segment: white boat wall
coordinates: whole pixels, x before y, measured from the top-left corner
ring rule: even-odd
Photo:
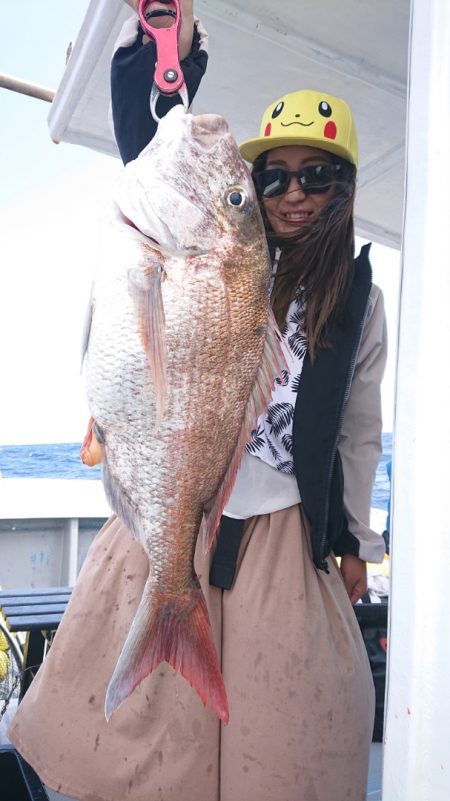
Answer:
[[[103,487],[100,481],[85,480],[33,479],[1,479],[0,508],[0,585],[1,589],[28,588],[73,585],[92,539],[111,512],[104,496]]]

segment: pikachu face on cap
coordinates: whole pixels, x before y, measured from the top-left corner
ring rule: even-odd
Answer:
[[[259,137],[248,140],[240,146],[241,155],[249,162],[254,162],[256,158],[264,152],[280,146],[295,145],[311,146],[325,150],[347,160],[356,166],[358,161],[358,146],[356,130],[350,109],[345,101],[318,91],[308,90],[300,90],[286,95],[272,103],[265,111],[261,123]]]

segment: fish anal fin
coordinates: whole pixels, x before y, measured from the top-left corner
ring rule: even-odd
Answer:
[[[132,693],[136,686],[163,661],[167,662],[186,679],[197,692],[203,704],[208,705],[223,723],[227,723],[229,718],[227,697],[217,657],[204,596],[200,588],[195,586],[183,595],[168,593],[152,593],[145,588],[142,599],[126,641],[107,689],[105,703],[105,715],[107,720],[123,701]]]
[[[163,275],[163,266],[162,257],[159,252],[148,245],[142,245],[142,257],[138,266],[129,271],[129,288],[134,304],[139,334],[147,358],[153,381],[156,399],[157,413],[156,428],[159,424],[163,416],[166,391],[166,355],[165,332],[165,320],[161,286]]]
[[[245,446],[249,440],[252,431],[255,427],[258,417],[267,410],[276,378],[281,376],[283,370],[289,369],[289,355],[283,344],[282,338],[272,310],[270,308],[263,350],[252,390],[248,400],[242,424],[232,458],[220,487],[205,513],[205,521],[203,529],[204,546],[205,552],[209,551],[214,544],[221,516],[233,489]]]

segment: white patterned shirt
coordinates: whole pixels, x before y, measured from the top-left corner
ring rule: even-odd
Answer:
[[[286,348],[291,358],[291,364],[289,372],[283,370],[281,377],[276,379],[275,384],[268,407],[267,414],[260,415],[257,427],[252,433],[250,442],[246,446],[247,453],[258,457],[274,468],[290,475],[294,475],[294,465],[292,451],[292,429],[296,399],[305,355],[307,351],[307,339],[303,331],[304,317],[304,306],[301,300],[301,294],[300,289],[288,308],[285,325],[281,332]]]

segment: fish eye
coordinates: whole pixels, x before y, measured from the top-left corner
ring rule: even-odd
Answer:
[[[322,100],[318,107],[318,110],[321,115],[325,117],[330,117],[332,114],[332,109],[328,102]]]
[[[274,119],[280,115],[284,107],[284,101],[280,101],[274,109],[272,113],[272,119]]]
[[[227,204],[240,211],[245,205],[247,199],[247,195],[244,189],[239,186],[235,186],[228,190],[226,196],[226,200]]]

